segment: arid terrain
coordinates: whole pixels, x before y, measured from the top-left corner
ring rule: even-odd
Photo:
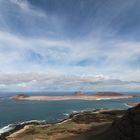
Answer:
[[[50,101],[65,100],[99,100],[114,99],[118,99],[131,98],[134,96],[130,95],[123,94],[112,92],[100,92],[92,95],[78,92],[77,92],[73,95],[57,96],[29,96],[24,94],[20,94],[18,95],[9,97],[10,99],[19,100],[35,100]]]
[[[71,140],[85,140],[91,137],[91,136],[95,136],[103,132],[108,128],[111,126],[112,121],[113,121],[116,119],[121,117],[125,112],[126,111],[120,110],[116,111],[110,110],[98,110],[100,111],[92,112],[86,112],[74,114],[71,114],[68,119],[62,122],[54,124],[42,125],[32,125],[32,124],[24,126],[25,127],[21,129],[17,131],[16,131],[8,136],[7,135],[7,140]]]
[[[15,132],[9,134],[2,137],[2,140],[104,140],[108,139],[113,140],[140,140],[140,104],[138,104],[138,105],[134,107],[127,110],[98,110],[95,112],[85,112],[81,113],[71,114],[68,119],[58,123],[41,125],[34,124],[26,125],[22,128],[17,130],[15,130]]]

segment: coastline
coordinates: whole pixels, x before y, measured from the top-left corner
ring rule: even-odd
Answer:
[[[102,111],[105,109],[84,109],[86,110],[74,111],[73,111],[64,115],[66,116],[64,117],[61,119],[60,119],[53,121],[49,122],[45,120],[34,120],[26,121],[18,123],[11,124],[4,126],[1,128],[0,129],[0,140],[1,140],[1,137],[4,137],[10,135],[8,134],[12,134],[19,130],[24,128],[24,126],[33,125],[47,125],[47,126],[55,124],[60,124],[65,122],[71,120],[71,117],[75,116],[73,115],[77,115],[79,114],[91,112],[98,113],[102,110]],[[110,110],[109,108],[108,110]]]
[[[23,122],[16,124],[9,124],[9,125],[2,128],[2,129],[6,127],[10,127],[8,126],[12,125],[14,126],[9,129],[9,130],[2,133],[0,133],[0,140],[7,140],[6,137],[8,137],[8,136],[13,134],[23,129],[25,129],[23,128],[30,125],[34,125],[37,126],[38,125],[47,126],[55,124],[59,124],[67,121],[70,120],[69,115],[68,117],[58,121],[50,122],[51,123],[44,121],[46,120],[39,121],[41,120],[32,120]]]
[[[91,113],[98,114],[102,113],[102,110],[104,113],[102,114],[106,114],[106,112],[109,116],[105,119],[110,121],[110,115],[114,114],[114,112],[118,112],[117,109],[110,110],[108,109],[95,109],[95,108],[91,110],[76,111],[75,113],[74,111],[69,114],[66,114],[64,119],[60,120],[57,120],[53,122],[39,121],[35,120],[33,121],[29,121],[18,124],[14,124],[14,127],[9,130],[8,131],[1,134],[0,135],[0,140],[11,140],[11,138],[12,137],[17,137],[17,135],[21,134],[21,133],[26,135],[27,128],[28,129],[32,130],[32,128],[30,126],[32,126],[35,128],[41,128],[41,131],[43,126],[45,130],[48,127],[53,127],[50,125],[62,125],[62,124],[70,121],[74,118],[81,115],[84,115],[84,113],[91,114]],[[133,96],[125,95],[110,95],[112,96],[105,95],[101,96],[103,95],[80,95],[62,96],[35,96],[21,95],[17,95],[15,96],[7,97],[11,100],[15,100],[19,101],[26,100],[33,101],[31,100],[42,101],[51,101],[68,100],[105,100],[120,99],[133,98]],[[94,120],[95,119],[99,125],[98,119],[96,117],[92,119]],[[86,120],[88,123],[89,119],[91,122],[90,118],[92,115]],[[78,131],[76,130],[70,130],[71,132],[69,133],[73,133],[73,131]],[[115,114],[113,117],[116,116]],[[82,122],[81,120],[80,124]],[[95,124],[97,123],[95,122],[94,122]],[[81,116],[80,119],[82,118]],[[10,137],[7,136],[12,136]],[[15,140],[17,140],[16,138]],[[106,124],[106,121],[105,122]],[[79,122],[78,123],[79,125]],[[29,128],[28,127],[29,125]]]
[[[125,105],[130,108],[137,106],[139,103],[140,102],[133,102],[131,103],[126,103]]]
[[[30,125],[41,125],[46,124],[46,121],[45,120],[39,121],[41,120],[29,120],[31,121],[27,121],[15,124],[9,124],[9,125],[2,128],[1,127],[1,131],[2,129],[6,128],[8,129],[4,131],[6,132],[1,132],[0,135],[0,140],[6,140],[6,137],[13,133],[15,133],[15,132],[20,130],[24,128],[25,126]]]
[[[73,112],[67,115],[67,117],[60,120],[57,120],[53,122],[46,122],[45,120],[39,121],[41,120],[33,120],[22,122],[17,124],[10,124],[7,126],[5,126],[2,128],[1,129],[10,127],[12,125],[12,127],[8,130],[4,132],[1,132],[0,135],[0,140],[7,140],[6,136],[7,137],[14,134],[14,133],[18,133],[17,132],[24,129],[24,127],[31,125],[36,125],[34,126],[38,125],[47,126],[55,124],[55,125],[59,124],[58,125],[68,121],[71,120],[71,117],[78,114],[82,113],[87,112],[86,110],[84,111],[78,111],[74,113]],[[91,111],[87,111],[90,112],[96,112],[96,110],[94,109]]]
[[[65,118],[64,119],[55,121],[50,123],[45,121],[46,120],[42,121],[39,121],[35,120],[23,122],[18,124],[15,124],[15,127],[14,127],[8,131],[1,134],[0,135],[0,140],[7,140],[7,137],[12,136],[12,137],[17,136],[15,135],[23,132],[25,131],[28,126],[37,126],[48,127],[52,125],[62,125],[62,124],[72,120],[73,119],[74,119],[78,116],[84,116],[86,114],[107,114],[111,115],[117,113],[115,114],[119,113],[117,114],[122,114],[122,112],[126,111],[124,110],[118,110],[102,109],[94,109],[90,111],[88,111],[88,110],[76,112],[77,113],[71,113]],[[110,118],[108,117],[107,117],[108,119]]]

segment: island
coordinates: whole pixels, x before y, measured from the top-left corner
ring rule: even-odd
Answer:
[[[13,96],[8,97],[11,99],[18,100],[31,100],[46,101],[51,101],[66,100],[105,100],[114,99],[118,99],[133,98],[133,96],[131,95],[124,94],[113,92],[98,92],[95,94],[89,94],[81,92],[76,92],[72,95],[56,96],[33,96],[35,95],[31,96],[23,94],[20,94]]]

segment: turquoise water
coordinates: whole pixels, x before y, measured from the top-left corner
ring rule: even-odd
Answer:
[[[139,101],[140,103],[140,97],[134,97],[136,98],[128,99],[109,100],[89,101],[81,101],[77,100],[63,101],[18,101],[10,100],[6,98],[2,99],[0,99],[0,128],[9,124],[10,124],[27,121],[32,120],[45,120],[48,122],[53,122],[66,117],[66,114],[72,113],[74,111],[79,111],[89,109],[105,108],[116,109],[126,109],[129,107],[125,106],[125,103],[131,102],[135,102]]]

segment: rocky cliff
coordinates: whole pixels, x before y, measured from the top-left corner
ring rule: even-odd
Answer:
[[[97,137],[98,140],[102,140],[106,139],[113,140],[140,140],[140,105],[139,103],[136,107],[128,109],[124,115],[124,116],[119,119],[118,119],[112,123],[111,127],[102,134],[98,136]],[[92,139],[94,139],[93,137]]]

